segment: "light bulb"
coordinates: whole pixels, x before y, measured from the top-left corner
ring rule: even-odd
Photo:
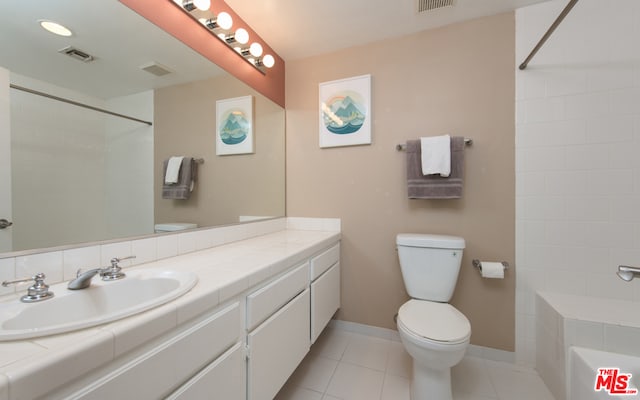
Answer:
[[[263,51],[263,49],[261,45],[259,43],[255,42],[250,45],[249,51],[254,57],[258,57],[262,55]]]
[[[268,54],[264,56],[262,60],[263,65],[268,68],[272,68],[274,66],[275,62],[275,60],[273,56],[269,54]]]
[[[240,29],[236,30],[235,35],[234,34],[235,39],[238,43],[245,44],[249,41],[249,33],[243,28],[238,28]]]
[[[67,37],[72,36],[72,32],[64,26],[58,23],[52,21],[46,20],[40,20],[38,21],[42,28],[54,34]]]
[[[205,11],[209,10],[209,9],[211,5],[211,1],[209,0],[193,0],[193,4],[196,5],[194,6],[200,10]]]
[[[233,24],[233,20],[231,16],[226,12],[222,12],[217,15],[217,24],[223,29],[227,30],[231,28]]]

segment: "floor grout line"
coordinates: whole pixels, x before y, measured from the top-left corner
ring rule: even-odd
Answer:
[[[410,385],[410,379],[400,373],[390,373],[391,369],[397,372],[406,366],[407,359],[395,360],[393,368],[390,368],[391,356],[398,357],[399,351],[392,346],[393,340],[372,336],[357,332],[344,331],[338,328],[332,328],[331,336],[325,336],[319,347],[310,351],[307,356],[316,359],[330,360],[336,363],[328,379],[320,385],[315,386],[324,388],[322,394],[316,390],[302,386],[298,387],[320,394],[320,400],[326,400],[328,396],[339,399],[341,398],[328,392],[337,375],[339,368],[343,365],[382,374],[382,384],[377,397],[372,397],[372,399],[382,400],[385,393],[389,396],[394,396],[394,393],[402,397],[397,400],[407,400],[405,381]],[[465,355],[474,361],[463,368],[468,368],[468,373],[476,375],[478,380],[489,381],[480,386],[470,385],[456,386],[456,380],[451,380],[455,390],[459,395],[454,400],[458,397],[462,399],[472,399],[479,395],[482,399],[504,400],[513,400],[501,397],[500,393],[507,395],[512,386],[505,391],[505,384],[503,374],[523,373],[540,377],[534,369],[524,369],[520,366],[506,362],[500,362],[489,360],[477,355]],[[386,350],[384,366],[383,370],[369,367],[357,363],[358,360],[367,360],[366,352],[381,350],[375,346],[385,346]],[[399,378],[403,379],[401,387],[395,380],[391,386],[386,386],[392,378]],[[369,336],[381,340],[380,342],[368,340]],[[277,400],[293,400],[285,397],[276,397]],[[539,390],[535,387],[532,388],[526,387],[522,390]],[[359,340],[367,340],[366,344],[358,343]],[[341,400],[351,400],[351,396],[347,397]],[[324,355],[323,351],[333,355],[331,356]],[[350,346],[358,346],[355,350]],[[349,360],[344,359],[349,354]],[[339,359],[334,358],[338,355]]]

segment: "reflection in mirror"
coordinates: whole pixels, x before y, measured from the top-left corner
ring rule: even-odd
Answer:
[[[3,1],[0,9],[0,117],[0,140],[0,217],[13,222],[12,226],[0,231],[0,258],[8,252],[151,234],[156,224],[179,222],[208,226],[235,223],[248,218],[284,216],[284,110],[245,84],[225,73],[207,60],[118,2],[110,0],[79,2],[71,0],[33,0],[15,8]],[[253,99],[255,153],[229,156],[215,156],[216,100],[251,95]],[[202,158],[206,161],[198,167],[198,180],[189,200],[169,200],[161,198],[163,160],[175,155]],[[152,122],[152,126],[9,88],[10,83]],[[39,19],[57,20],[71,29],[72,37],[59,37],[43,30],[38,24]],[[86,63],[57,52],[69,45],[95,57]],[[167,75],[157,76],[141,68],[150,65],[170,71]]]

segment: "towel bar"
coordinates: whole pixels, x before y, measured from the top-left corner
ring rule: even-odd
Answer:
[[[397,144],[396,146],[396,150],[398,151],[402,151],[406,150],[406,144]],[[464,140],[465,145],[469,146],[472,145],[474,139],[466,138]]]
[[[193,158],[193,161],[198,164],[203,164],[205,160],[202,158]]]

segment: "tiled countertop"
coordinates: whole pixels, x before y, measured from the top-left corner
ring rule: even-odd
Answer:
[[[0,400],[31,398],[45,394],[49,391],[93,369],[103,365],[144,343],[215,307],[267,279],[302,261],[339,240],[340,232],[291,230],[281,231],[196,252],[139,265],[130,269],[146,268],[192,271],[198,275],[199,281],[191,291],[176,300],[153,309],[115,322],[64,334],[26,340],[0,343]]]

